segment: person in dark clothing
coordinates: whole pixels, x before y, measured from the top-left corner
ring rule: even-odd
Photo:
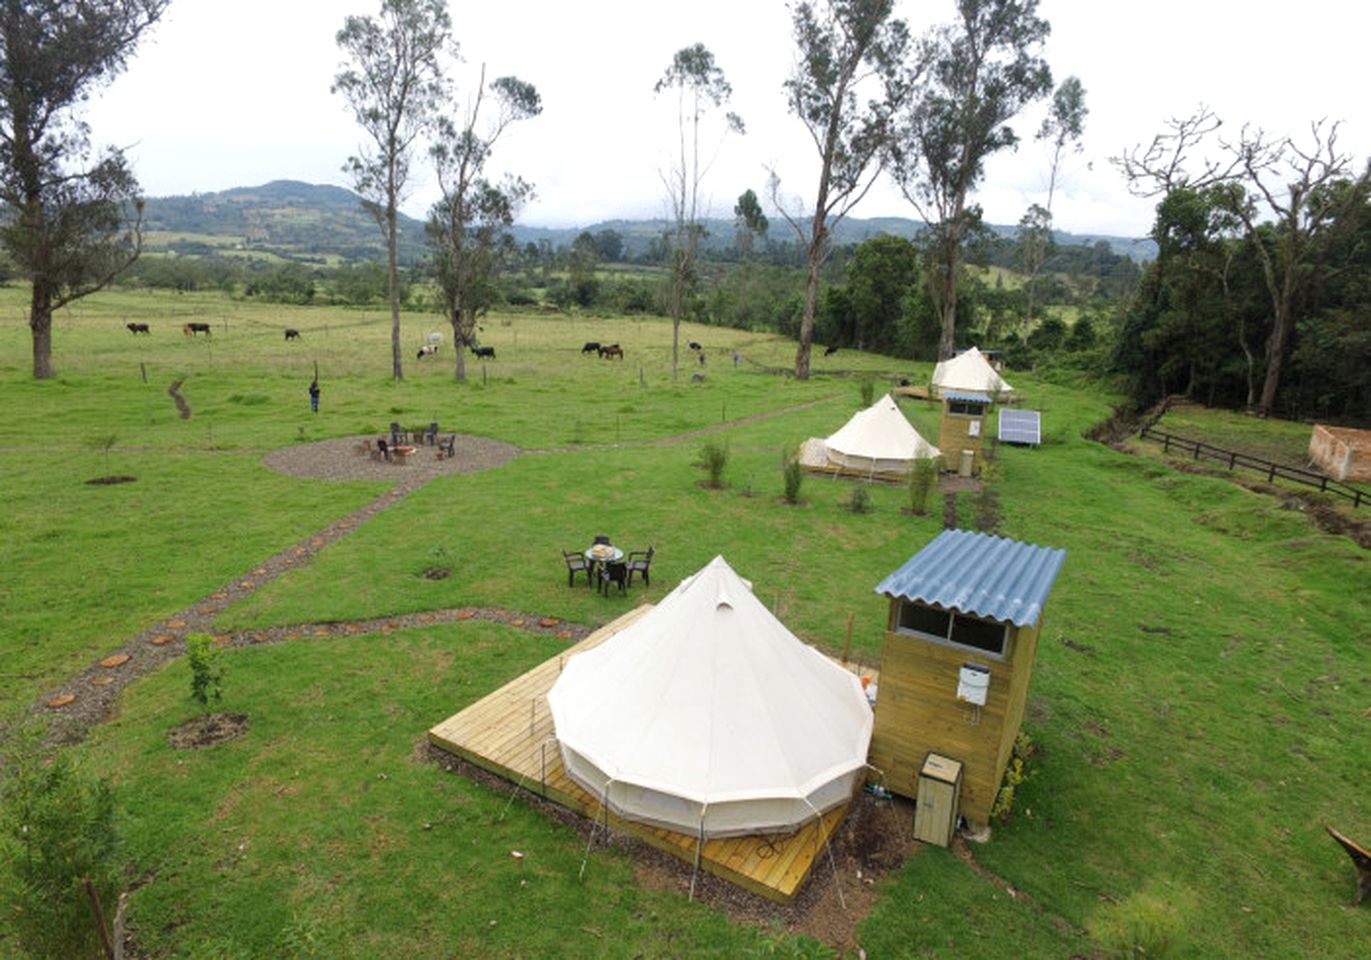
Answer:
[[[317,379],[312,381],[309,387],[309,392],[311,408],[312,412],[317,413],[319,408],[320,388]]]

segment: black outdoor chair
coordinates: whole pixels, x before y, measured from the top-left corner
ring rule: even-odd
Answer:
[[[568,587],[574,586],[574,581],[577,571],[586,573],[587,584],[591,586],[591,566],[582,553],[573,551],[562,551],[568,570]]]
[[[592,546],[599,545],[608,545],[611,543],[610,538],[606,535],[595,535]]]
[[[435,421],[431,422],[424,434],[424,442],[430,446],[436,446],[438,442],[438,423]]]
[[[631,551],[626,558],[627,576],[628,585],[631,585],[632,578],[635,573],[640,575],[645,586],[650,585],[650,566],[655,550],[655,546],[651,546],[645,551]]]
[[[391,449],[384,437],[380,437],[377,441],[377,445],[381,458],[386,461],[391,461]]]
[[[438,453],[439,459],[455,457],[455,433],[437,441]]]
[[[608,596],[611,584],[617,585],[621,593],[626,592],[628,573],[627,564],[622,561],[613,561],[600,564],[600,588],[603,595]]]
[[[402,436],[403,432],[398,422],[392,421],[390,424],[391,446],[396,447],[400,445],[402,441]]]

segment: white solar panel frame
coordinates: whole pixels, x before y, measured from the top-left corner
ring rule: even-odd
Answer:
[[[1036,446],[1041,442],[1040,412],[1035,410],[1027,410],[1003,408],[999,411],[998,429],[1000,442],[1024,443]]]

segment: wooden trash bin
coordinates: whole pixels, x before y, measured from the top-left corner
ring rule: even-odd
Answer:
[[[931,752],[927,756],[918,779],[914,833],[917,840],[945,847],[949,845],[958,817],[958,805],[962,774],[962,763]]]

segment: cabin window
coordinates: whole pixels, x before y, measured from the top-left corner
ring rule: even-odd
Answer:
[[[933,639],[998,656],[1004,656],[1007,648],[1008,629],[1005,624],[950,612],[921,604],[901,603],[898,624],[900,631],[914,633]]]
[[[957,415],[978,417],[984,414],[985,405],[980,403],[974,402],[954,400],[948,401],[948,414]]]

